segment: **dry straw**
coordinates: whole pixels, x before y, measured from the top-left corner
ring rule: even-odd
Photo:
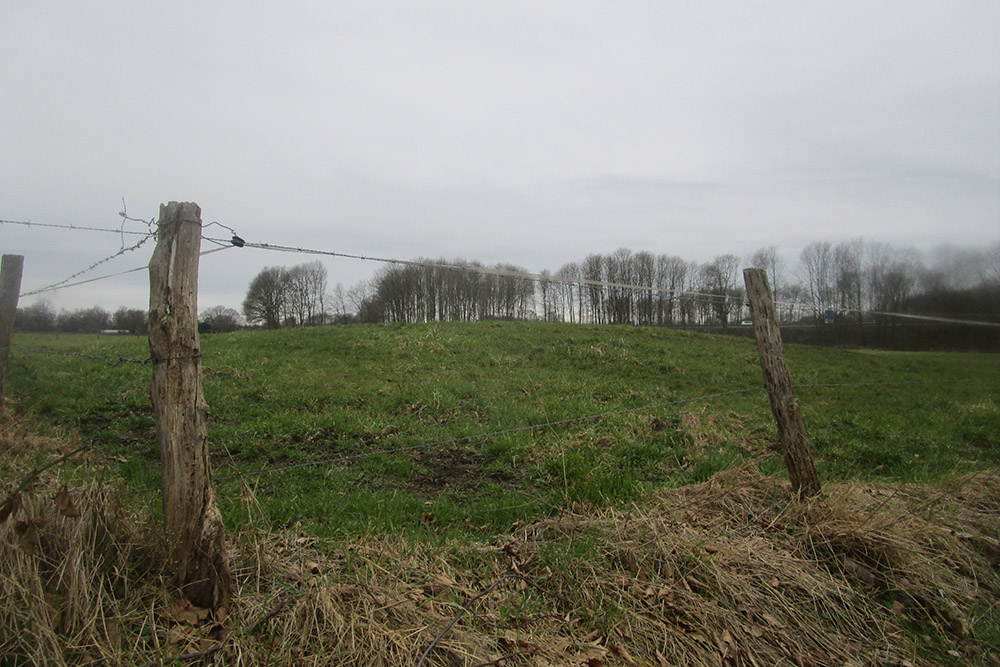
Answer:
[[[268,533],[252,527],[229,537],[237,591],[232,609],[201,610],[181,600],[159,569],[165,552],[149,510],[124,507],[103,484],[91,481],[64,488],[53,471],[26,493],[0,529],[0,664],[83,665],[87,664],[368,665],[504,665],[932,665],[943,655],[968,664],[994,664],[989,626],[998,619],[1000,544],[1000,475],[985,472],[934,488],[859,484],[829,484],[823,494],[802,504],[792,498],[785,483],[745,467],[719,474],[704,484],[663,492],[630,509],[573,508],[484,542],[453,542],[444,546],[374,535],[327,543],[294,532]],[[4,447],[9,460],[36,461],[23,441],[15,449],[8,429]]]

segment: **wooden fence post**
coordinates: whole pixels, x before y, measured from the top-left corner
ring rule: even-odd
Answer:
[[[5,394],[5,375],[10,350],[13,328],[19,296],[23,267],[23,256],[4,254],[0,263],[0,408],[4,406]]]
[[[809,449],[801,414],[801,410],[792,388],[791,379],[785,360],[779,326],[765,271],[761,269],[749,268],[743,271],[761,365],[773,414],[776,422],[782,453],[794,491],[801,496],[812,496],[820,491],[820,483]]]
[[[207,441],[207,405],[202,394],[199,338],[197,327],[197,301],[199,256],[202,228],[198,204],[171,202],[161,206],[156,246],[149,264],[150,287],[149,344],[153,364],[152,397],[162,464],[162,490],[166,535],[170,549],[170,566],[190,602],[203,608],[216,609],[226,604],[232,592],[232,580],[223,541],[224,529],[211,482]]]

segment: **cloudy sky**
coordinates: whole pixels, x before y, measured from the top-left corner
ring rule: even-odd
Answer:
[[[861,237],[927,250],[945,242],[974,246],[1000,238],[1000,3],[993,0],[846,0],[730,1],[446,0],[286,2],[0,1],[0,220],[120,228],[123,196],[131,216],[149,220],[169,200],[199,202],[205,221],[219,221],[249,240],[385,257],[427,257],[512,263],[536,272],[624,246],[699,261],[776,244],[793,264],[805,243]],[[57,282],[122,248],[120,235],[0,224],[0,250],[25,256],[24,291]],[[307,262],[315,258],[235,248],[202,259],[200,306],[240,306],[248,282],[263,266]],[[44,295],[55,308],[147,306],[148,284],[142,272]],[[379,268],[371,262],[329,258],[330,283],[348,287]],[[145,265],[151,242],[81,277],[96,276]]]

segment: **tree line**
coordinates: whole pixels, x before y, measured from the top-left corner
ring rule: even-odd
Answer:
[[[751,266],[766,270],[782,322],[859,321],[878,313],[942,313],[1000,320],[1000,242],[983,249],[944,246],[932,252],[927,263],[917,252],[859,238],[838,244],[823,241],[812,243],[800,252],[797,265],[790,267],[776,246],[763,247],[745,258],[726,253],[704,263],[688,262],[681,257],[622,248],[608,254],[593,254],[560,267],[556,272],[542,271],[537,279],[523,277],[527,270],[506,264],[487,268],[477,263],[420,260],[402,265],[387,265],[348,293],[358,319],[367,322],[404,322],[487,319],[540,319],[548,321],[667,326],[727,326],[746,317],[742,267]]]
[[[819,240],[801,250],[795,264],[789,264],[776,246],[763,247],[746,257],[722,253],[706,263],[690,262],[678,256],[622,248],[607,254],[592,254],[534,278],[523,268],[508,264],[485,266],[477,262],[420,259],[400,264],[388,264],[346,291],[340,283],[329,291],[327,269],[318,261],[289,267],[265,267],[251,280],[240,312],[220,305],[200,313],[201,331],[226,332],[248,325],[270,328],[361,322],[467,321],[497,319],[656,326],[729,326],[747,317],[741,268],[751,266],[766,270],[782,323],[855,323],[878,320],[878,313],[914,313],[1000,322],[1000,241],[981,248],[942,246],[926,254],[860,238],[836,244]],[[96,332],[110,329],[146,334],[146,311],[122,308],[112,314],[99,307],[57,313],[43,302],[18,309],[15,328],[20,331]]]
[[[49,333],[99,333],[105,331],[111,331],[142,335],[148,334],[148,312],[144,310],[121,307],[112,314],[99,306],[56,312],[51,305],[43,301],[17,309],[14,327],[18,332]],[[236,330],[246,324],[239,312],[221,305],[204,310],[199,317],[199,329],[203,332],[227,332]]]
[[[307,326],[324,324],[328,322],[327,293],[328,272],[321,262],[315,261],[310,263],[300,264],[289,269],[282,266],[267,267],[255,276],[249,286],[247,294],[243,302],[243,313],[249,323],[262,325],[271,329],[283,326]]]
[[[148,332],[147,311],[122,307],[111,313],[99,306],[74,310],[63,310],[58,313],[47,302],[39,302],[29,306],[17,308],[14,326],[16,331],[29,332],[55,332],[96,333],[107,330],[125,331],[136,334],[144,334]]]

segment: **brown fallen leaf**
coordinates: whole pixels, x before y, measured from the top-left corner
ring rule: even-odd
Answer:
[[[843,564],[844,571],[855,576],[868,586],[874,586],[876,583],[876,579],[873,573],[867,568],[848,557],[845,556]]]
[[[173,618],[180,623],[188,625],[193,627],[198,625],[208,617],[210,613],[209,609],[195,606],[186,599],[182,599],[177,602],[173,610]]]
[[[778,620],[774,617],[764,612],[761,616],[770,626],[776,629],[784,629],[784,625]]]
[[[734,638],[729,630],[725,629],[721,637],[720,643],[720,647],[723,651],[723,659],[725,660],[729,659],[736,660],[738,653],[738,648]]]
[[[57,507],[62,515],[68,518],[75,518],[80,516],[80,511],[76,508],[66,485],[64,485],[55,497],[55,502]]]
[[[20,546],[25,553],[30,556],[35,554],[37,541],[37,529],[45,526],[47,521],[41,518],[31,519],[32,520],[18,521],[15,525],[15,532],[18,537]]]
[[[611,652],[619,657],[624,662],[629,665],[637,665],[639,664],[629,653],[624,646],[617,644],[610,644],[609,648]]]
[[[10,515],[15,514],[21,507],[21,496],[19,493],[15,493],[6,500],[0,508],[0,525],[8,519]]]
[[[423,587],[423,591],[427,596],[432,597],[439,595],[448,589],[448,587],[441,584],[428,584]]]

